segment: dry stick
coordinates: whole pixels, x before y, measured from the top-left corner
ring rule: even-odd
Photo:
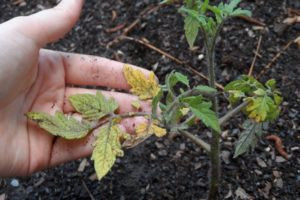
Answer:
[[[239,16],[237,17],[248,22],[252,24],[255,24],[256,25],[265,27],[267,25],[265,23],[258,21],[258,20],[248,16],[245,16],[241,15],[243,16]]]
[[[116,37],[111,41],[108,43],[106,47],[108,48],[112,46],[114,44],[121,40],[122,37],[127,35],[135,26],[137,26],[142,19],[143,18],[148,15],[155,11],[156,11],[162,6],[161,4],[157,5],[152,5],[154,4],[150,5],[143,10],[141,12],[138,16],[130,25],[125,28],[124,29],[122,33]]]
[[[290,41],[283,47],[283,49],[278,52],[272,59],[259,74],[257,77],[258,80],[262,75],[263,75],[270,69],[272,65],[284,52],[285,51],[289,48],[292,43],[294,43],[295,39],[294,39]]]
[[[260,36],[258,42],[257,47],[255,52],[255,56],[254,57],[251,65],[249,71],[248,75],[251,76],[253,72],[254,66],[258,55],[261,44],[262,38],[262,36]]]
[[[208,79],[203,73],[199,72],[191,66],[187,64],[183,61],[160,49],[156,47],[148,42],[134,38],[125,36],[123,36],[122,39],[126,39],[129,40],[134,41],[147,47],[163,55],[173,61],[181,65],[183,65],[187,67],[191,71],[195,74],[202,78],[206,80],[208,80]],[[216,85],[219,89],[224,90],[224,87],[220,84],[216,83]]]
[[[94,196],[92,194],[88,188],[86,184],[83,180],[81,180],[84,187],[90,197],[91,200],[95,200]]]
[[[209,144],[205,142],[201,139],[195,136],[187,131],[179,130],[180,134],[181,134],[186,137],[188,138],[200,147],[204,149],[208,152],[210,152],[211,148]]]

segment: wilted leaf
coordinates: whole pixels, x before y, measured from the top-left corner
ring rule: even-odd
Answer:
[[[242,154],[246,152],[250,149],[254,149],[256,145],[259,138],[263,135],[263,131],[262,126],[263,128],[263,123],[257,123],[254,121],[250,120],[246,120],[243,124],[243,129],[244,129],[240,136],[236,145],[235,150],[234,157],[237,157]]]
[[[66,116],[61,112],[56,112],[54,116],[52,116],[46,113],[40,112],[30,112],[26,114],[28,118],[38,123],[39,126],[50,133],[55,136],[59,136],[68,139],[76,139],[81,138],[87,135],[91,129],[91,126],[83,121],[78,121],[74,118],[70,116]]]
[[[153,72],[150,72],[149,77],[146,77],[141,71],[130,66],[125,64],[123,70],[124,75],[128,83],[131,87],[131,93],[138,96],[140,100],[144,100],[151,99],[156,96],[159,92],[160,88],[156,80],[155,81],[155,76]]]
[[[96,95],[90,94],[79,94],[73,95],[69,97],[69,100],[77,112],[81,113],[84,119],[91,120],[89,121],[98,120],[110,113],[114,112],[118,107],[118,105],[114,99],[107,99],[99,92],[97,92]]]
[[[124,154],[121,144],[120,139],[129,137],[128,136],[128,134],[124,132],[116,125],[110,127],[107,125],[100,129],[99,134],[94,144],[94,148],[91,159],[94,160],[94,167],[96,171],[99,180],[103,178],[110,170],[115,162],[117,156],[122,157]]]

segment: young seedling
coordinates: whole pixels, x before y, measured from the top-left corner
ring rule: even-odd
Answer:
[[[268,123],[274,121],[278,116],[280,112],[280,104],[282,101],[279,91],[275,88],[276,82],[272,79],[268,81],[264,85],[251,76],[242,75],[239,80],[229,83],[225,88],[225,92],[229,93],[229,101],[232,106],[239,102],[244,102],[219,119],[219,125],[222,125],[241,110],[246,114],[248,118],[243,124],[244,131],[241,134],[235,148],[234,158],[246,152],[251,148],[254,148],[259,138],[263,135],[264,131],[267,127]],[[209,86],[216,89],[215,56],[215,49],[218,37],[224,22],[229,18],[243,15],[250,16],[252,12],[237,7],[241,0],[231,0],[227,3],[222,2],[217,5],[210,5],[209,0],[184,0],[183,5],[179,10],[184,16],[184,28],[187,41],[190,47],[193,47],[199,32],[202,34],[206,50],[207,64],[209,76]],[[220,135],[216,130],[212,130],[211,149],[210,158],[211,156],[210,185],[208,200],[218,199],[218,193],[220,173]],[[211,97],[213,111],[218,112],[218,96]],[[161,3],[174,3],[174,0],[166,0]]]
[[[140,107],[140,101],[148,100],[152,100],[152,113],[143,112],[117,113],[119,104],[113,99],[107,99],[99,91],[95,95],[89,94],[77,94],[69,97],[69,101],[75,109],[77,113],[81,114],[82,120],[77,120],[69,114],[58,112],[53,116],[46,113],[35,111],[26,114],[29,119],[36,122],[39,126],[53,135],[70,139],[79,139],[96,130],[98,133],[94,145],[94,149],[91,157],[94,162],[94,166],[99,180],[103,178],[110,170],[118,156],[123,156],[122,146],[126,148],[130,148],[136,145],[150,136],[154,134],[158,137],[164,136],[168,130],[178,132],[185,131],[194,122],[197,117],[201,119],[203,123],[217,132],[221,132],[216,115],[210,108],[211,104],[207,98],[215,94],[216,90],[206,86],[199,86],[191,88],[187,77],[177,72],[173,72],[168,75],[166,79],[166,84],[161,86],[157,82],[153,72],[147,77],[140,71],[128,65],[124,66],[123,74],[131,88],[130,92],[139,97],[139,101],[133,101],[132,106],[138,111]],[[137,125],[135,134],[129,134],[123,131],[119,126],[121,119],[134,117],[137,116],[144,116],[148,122]],[[180,83],[184,86],[179,94],[174,91],[174,86]],[[160,102],[163,97],[166,99],[166,103]],[[209,147],[205,142],[204,144],[208,149]]]

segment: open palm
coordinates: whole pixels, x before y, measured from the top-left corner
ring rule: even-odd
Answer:
[[[73,86],[106,86],[106,87],[127,90],[128,86],[122,74],[123,64],[103,58],[76,54],[71,54],[41,49],[46,44],[57,40],[70,30],[75,23],[80,13],[82,1],[76,0],[64,0],[57,7],[26,17],[16,18],[0,25],[0,45],[2,50],[0,54],[0,157],[0,177],[28,175],[38,170],[89,155],[92,149],[93,135],[79,140],[69,141],[52,136],[27,120],[24,114],[30,111],[39,111],[53,114],[57,111],[70,112],[75,111],[67,100],[68,96],[78,93],[93,93],[97,91]],[[132,109],[130,102],[137,98],[126,93],[104,92],[105,95],[114,97],[120,104],[119,112],[128,112]],[[136,118],[122,121],[122,126],[130,132],[133,124],[144,119]],[[145,111],[151,109],[145,102],[142,107]]]

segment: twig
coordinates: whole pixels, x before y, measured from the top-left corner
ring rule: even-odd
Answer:
[[[198,146],[201,148],[205,149],[208,152],[210,152],[211,148],[210,145],[201,139],[195,136],[187,131],[179,130],[180,134],[188,138]]]
[[[161,4],[157,5],[153,4],[151,5],[150,5],[143,10],[141,12],[136,19],[125,28],[124,28],[122,33],[116,37],[111,41],[108,43],[106,47],[109,48],[114,44],[121,40],[122,37],[128,35],[129,32],[135,27],[136,27],[143,18],[148,15],[155,11],[156,11],[162,6]]]
[[[81,180],[83,185],[83,186],[87,192],[90,197],[91,200],[95,200],[94,196],[92,194],[88,188],[86,184],[83,180]]]
[[[284,149],[283,148],[282,142],[280,137],[279,137],[275,135],[270,135],[265,137],[267,138],[265,139],[270,140],[275,142],[275,148],[281,156],[282,156],[287,160],[289,159],[288,155]]]
[[[115,27],[106,29],[105,31],[108,33],[113,33],[118,31],[124,28],[126,24],[120,24],[116,26]]]
[[[263,75],[270,69],[272,65],[283,53],[285,51],[289,48],[292,43],[294,43],[295,39],[294,39],[290,41],[282,48],[283,49],[279,51],[271,60],[259,74],[257,77],[258,80],[262,75]],[[296,38],[299,37],[298,35]]]
[[[187,64],[183,61],[160,49],[149,43],[144,40],[142,40],[126,36],[123,36],[122,39],[125,39],[136,42],[145,46],[163,55],[173,61],[181,65],[184,65],[186,67],[195,74],[200,77],[206,80],[208,80],[208,79],[203,73],[199,72],[191,66]],[[216,85],[219,89],[224,90],[224,87],[220,84],[216,83]]]
[[[265,27],[267,25],[265,23],[261,22],[258,20],[248,16],[245,16],[241,15],[243,16],[239,16],[237,17],[248,22],[252,24],[255,24],[256,25]]]
[[[261,44],[262,38],[262,36],[260,36],[258,42],[257,47],[255,52],[255,56],[254,57],[251,65],[250,68],[248,75],[251,76],[253,72],[254,66],[258,55]]]
[[[231,110],[226,113],[226,115],[225,115],[219,119],[219,124],[222,125],[226,122],[232,117],[242,110],[242,109],[246,107],[248,103],[248,101],[246,101],[242,103],[238,106]]]

